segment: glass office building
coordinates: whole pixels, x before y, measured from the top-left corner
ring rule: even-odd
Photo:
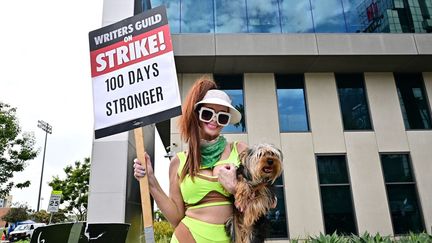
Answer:
[[[214,0],[193,1],[189,0],[155,0],[150,2],[152,6],[166,5],[172,33],[358,33],[362,32],[369,33],[432,33],[432,0],[328,0],[324,1],[314,0],[240,0],[236,1]],[[148,1],[141,1],[136,2],[143,10],[146,6]]]
[[[410,231],[431,233],[432,223],[432,125],[431,121],[432,89],[432,0],[199,0],[127,0],[105,0],[103,25],[107,25],[140,12],[150,6],[166,5],[171,31],[180,91],[183,98],[194,81],[203,75],[211,75],[222,89],[227,91],[243,115],[242,121],[222,131],[228,140],[240,140],[250,144],[266,142],[281,148],[284,154],[284,174],[275,182],[278,206],[267,215],[271,223],[271,230],[268,235],[268,242],[285,242],[289,239],[301,239],[310,235],[338,232],[348,234],[379,233],[383,235],[402,235]],[[176,152],[186,149],[176,126],[177,118],[173,118],[159,130],[162,140]],[[101,220],[91,205],[101,205],[106,195],[95,191],[89,202],[89,219]],[[125,161],[132,161],[134,145],[129,142],[131,134],[126,135],[114,141],[125,148]],[[94,140],[93,164],[113,145]],[[140,222],[127,208],[122,219],[126,222]],[[104,154],[106,163],[111,157]]]

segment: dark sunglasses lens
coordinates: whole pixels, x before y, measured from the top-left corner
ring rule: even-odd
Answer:
[[[228,124],[229,120],[229,116],[225,114],[219,114],[218,119],[218,120],[220,124],[224,125]]]
[[[208,110],[202,110],[201,114],[201,118],[206,121],[210,121],[211,120],[213,116],[213,112]]]

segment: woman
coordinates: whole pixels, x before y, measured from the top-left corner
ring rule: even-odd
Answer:
[[[230,242],[229,236],[225,233],[224,224],[232,214],[232,201],[230,197],[234,192],[237,181],[236,176],[236,168],[239,164],[238,154],[247,148],[247,144],[240,142],[229,143],[220,134],[223,127],[229,124],[234,124],[240,121],[242,114],[231,105],[231,101],[226,93],[217,89],[215,82],[205,77],[195,82],[188,94],[183,105],[183,113],[179,121],[179,126],[182,139],[188,144],[188,151],[178,153],[171,161],[169,172],[170,187],[168,196],[164,193],[154,175],[149,156],[146,154],[147,172],[139,160],[134,160],[134,176],[138,179],[148,174],[150,192],[166,219],[176,228],[171,242],[195,242],[199,243],[214,242]]]

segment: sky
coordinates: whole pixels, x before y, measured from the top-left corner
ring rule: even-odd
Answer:
[[[37,127],[38,120],[47,121],[52,127],[52,134],[48,134],[42,189],[41,209],[46,209],[51,192],[51,188],[47,184],[55,174],[64,178],[63,168],[77,161],[82,161],[87,157],[91,157],[93,133],[93,115],[92,86],[90,72],[88,32],[101,27],[102,21],[102,0],[78,0],[70,1],[48,0],[31,1],[1,0],[0,5],[0,44],[1,48],[0,87],[0,101],[17,108],[17,115],[22,131],[33,132],[36,138],[36,148],[40,149],[39,155],[33,160],[29,162],[24,171],[14,175],[14,181],[18,182],[26,180],[31,180],[31,186],[25,189],[16,189],[12,190],[13,202],[27,203],[31,208],[36,209],[37,204],[41,171],[42,166],[45,132]]]

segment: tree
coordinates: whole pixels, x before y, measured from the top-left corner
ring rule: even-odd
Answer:
[[[51,214],[44,210],[39,210],[41,211],[35,212],[31,215],[31,217],[35,222],[39,222],[48,224],[51,216]],[[52,214],[51,223],[58,223],[66,221],[67,219],[66,214],[65,216],[66,210],[61,209],[57,212]]]
[[[9,180],[13,177],[14,173],[23,171],[27,165],[26,161],[34,159],[37,155],[38,151],[34,149],[35,142],[34,133],[22,133],[16,115],[16,108],[12,108],[7,104],[0,102],[0,198],[4,198],[8,195],[13,187],[20,188],[28,187],[30,185],[30,181],[21,182],[16,184]]]
[[[15,207],[10,208],[9,210],[2,218],[3,221],[15,223],[21,221],[23,221],[29,219],[29,210],[27,205],[23,204],[20,204]]]
[[[89,186],[90,168],[90,158],[85,158],[83,164],[79,161],[75,161],[74,167],[69,165],[63,169],[66,174],[66,178],[63,180],[58,177],[59,176],[54,176],[52,181],[48,184],[55,190],[62,191],[61,205],[64,205],[67,211],[72,214],[76,214],[78,221],[85,221],[87,213],[87,206]]]

